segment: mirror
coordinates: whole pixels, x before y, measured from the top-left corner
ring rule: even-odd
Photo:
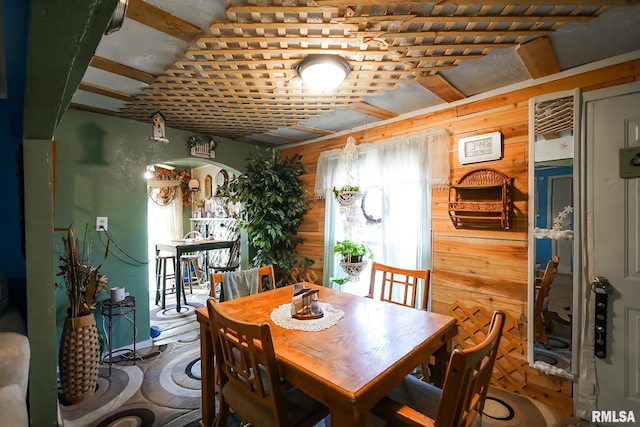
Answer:
[[[529,284],[528,360],[530,365],[547,373],[572,378],[575,373],[577,354],[577,315],[578,310],[576,284],[574,277],[575,255],[574,220],[574,208],[577,204],[577,193],[574,185],[576,149],[578,139],[576,110],[579,105],[579,92],[575,90],[530,99],[529,110]]]

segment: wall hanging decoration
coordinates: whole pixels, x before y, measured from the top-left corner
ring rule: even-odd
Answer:
[[[500,159],[502,152],[502,135],[499,131],[491,133],[464,138],[461,138],[458,143],[458,155],[460,164],[465,164],[481,162]]]
[[[342,151],[341,158],[344,165],[346,176],[346,184],[338,188],[334,187],[333,192],[340,207],[340,213],[346,216],[348,221],[357,221],[359,213],[358,202],[362,199],[363,195],[354,175],[353,164],[358,159],[358,154],[356,146],[356,141],[354,137],[349,135],[345,146]]]
[[[230,178],[229,174],[225,169],[221,169],[217,174],[215,180],[216,178],[216,197],[229,197],[229,186]]]
[[[153,141],[160,142],[168,143],[170,141],[166,138],[165,129],[165,118],[160,112],[156,112],[151,116],[153,128],[152,126],[152,135],[149,139]]]
[[[206,175],[204,179],[204,196],[206,200],[211,199],[212,195],[212,179],[210,175]]]
[[[191,156],[201,158],[211,159],[215,158],[215,151],[217,147],[218,143],[212,137],[204,136],[191,136],[187,139],[187,143],[189,150]]]
[[[546,238],[559,240],[560,239],[565,239],[570,240],[574,238],[574,232],[571,228],[571,215],[574,210],[573,206],[567,206],[553,219],[553,228],[549,229],[536,227],[533,232],[535,238]]]
[[[362,199],[361,206],[362,213],[368,225],[380,224],[382,221],[382,188],[379,186],[375,186],[368,189],[366,193]]]
[[[510,229],[509,218],[511,208],[511,202],[509,193],[512,183],[512,179],[502,172],[492,169],[477,169],[464,175],[457,184],[450,186],[449,199],[449,214],[454,226],[460,228]]]

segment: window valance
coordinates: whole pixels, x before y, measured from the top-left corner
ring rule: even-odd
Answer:
[[[383,175],[385,184],[400,184],[404,181],[409,180],[415,182],[417,177],[400,174],[384,174],[379,172],[385,170],[388,162],[393,161],[395,165],[404,158],[413,162],[417,158],[420,163],[424,165],[424,172],[417,180],[429,183],[432,188],[446,188],[449,182],[450,167],[449,162],[450,134],[446,129],[440,128],[378,141],[372,144],[361,144],[356,146],[358,153],[356,164],[359,176],[366,176],[366,182],[361,183],[363,191],[374,186],[380,186]],[[314,192],[315,198],[327,198],[334,188],[346,184],[346,171],[341,148],[322,152],[318,159]]]

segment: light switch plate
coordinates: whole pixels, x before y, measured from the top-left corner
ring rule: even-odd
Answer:
[[[640,147],[633,147],[631,148],[626,148],[620,149],[619,154],[619,172],[621,178],[635,178],[640,177]]]

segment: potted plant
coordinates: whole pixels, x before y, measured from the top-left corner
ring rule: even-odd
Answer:
[[[263,151],[249,157],[246,172],[229,184],[230,198],[231,202],[240,204],[242,209],[237,216],[239,226],[246,230],[249,243],[257,250],[253,260],[254,266],[273,265],[277,287],[286,284],[287,271],[295,267],[305,268],[313,264],[313,260],[306,258],[299,260],[295,252],[297,245],[303,242],[303,238],[298,234],[298,229],[310,203],[300,177],[306,172],[306,166],[302,163],[300,154],[284,158],[280,151]]]
[[[363,243],[356,242],[346,239],[347,240],[337,241],[334,247],[334,253],[339,253],[342,257],[340,264],[343,270],[348,276],[350,281],[358,281],[360,273],[362,272],[367,265],[369,259],[373,259],[373,254],[370,248]]]
[[[91,251],[90,244],[85,243],[87,233],[85,229],[85,242],[81,247],[78,241],[74,228],[70,227],[66,236],[62,238],[64,246],[64,252],[59,255],[59,272],[57,276],[63,278],[63,285],[56,282],[56,286],[64,290],[68,297],[70,306],[63,327],[59,352],[59,359],[60,377],[63,401],[68,404],[79,403],[94,394],[96,388],[100,356],[99,335],[92,309],[94,308],[98,297],[108,290],[107,277],[98,273],[101,265],[95,266],[91,265]],[[107,255],[109,243],[106,244],[105,259]]]
[[[361,198],[361,194],[359,186],[353,185],[345,185],[339,188],[333,187],[333,192],[337,200],[341,207],[346,207],[352,204]]]
[[[337,241],[334,247],[334,253],[341,253],[344,262],[355,263],[363,262],[365,257],[369,259],[373,259],[373,254],[369,247],[362,243],[355,242],[350,240]]]
[[[340,187],[339,189],[333,186],[333,192],[336,197],[339,197],[339,194],[344,192],[348,192],[357,193],[360,191],[359,186],[347,185]]]

